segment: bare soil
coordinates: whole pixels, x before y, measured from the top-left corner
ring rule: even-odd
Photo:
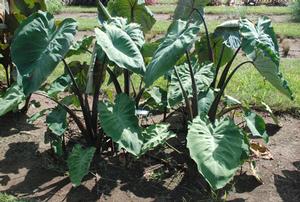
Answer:
[[[0,119],[0,192],[5,192],[21,198],[31,199],[39,201],[67,201],[76,202],[82,201],[87,202],[94,201],[209,201],[214,197],[204,180],[200,176],[190,172],[187,168],[185,155],[179,155],[171,149],[167,147],[149,153],[140,160],[135,160],[128,156],[126,162],[122,155],[107,158],[99,157],[95,159],[91,169],[93,174],[89,174],[84,180],[81,186],[74,188],[68,178],[65,165],[52,155],[49,145],[44,144],[44,133],[46,129],[42,119],[34,125],[26,124],[27,115],[17,114],[10,114]],[[274,158],[270,160],[257,159],[257,167],[264,184],[259,183],[250,173],[248,165],[243,166],[243,171],[237,174],[231,184],[227,186],[228,194],[226,200],[231,201],[281,201],[296,202],[300,201],[300,120],[288,115],[281,115],[280,120],[282,127],[275,126],[267,116],[267,128],[271,137],[268,146]],[[182,127],[184,122],[180,114],[176,114],[168,120],[171,124],[171,128],[179,134],[185,133]],[[169,142],[181,151],[187,152],[185,148],[179,146],[183,140],[179,136]],[[153,117],[151,121],[158,122],[162,119],[162,115]],[[43,106],[54,106],[51,102],[41,100]],[[28,115],[35,113],[38,109],[30,108]],[[221,191],[219,195],[225,192]]]

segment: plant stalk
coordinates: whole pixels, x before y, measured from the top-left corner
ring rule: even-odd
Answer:
[[[122,91],[119,81],[118,82],[117,78],[113,72],[110,68],[107,68],[107,71],[109,74],[115,87],[115,89],[117,93],[117,94],[121,94],[122,92]]]
[[[208,55],[211,62],[215,61],[214,60],[213,57],[214,59],[213,55],[213,51],[210,40],[208,28],[205,20],[203,15],[202,14],[199,10],[199,9],[194,8],[192,12],[191,13],[190,18],[192,14],[195,10],[197,12],[201,19],[203,23],[205,30],[205,32],[207,40],[207,44],[209,51]]]
[[[198,98],[197,87],[194,74],[190,58],[189,54],[186,50],[186,55],[188,63],[189,70],[192,83],[192,87],[193,95],[192,102],[193,118],[195,118],[198,114]]]
[[[177,73],[176,67],[174,67],[174,71],[179,83],[183,96],[185,101],[188,114],[189,120],[192,121],[193,119],[193,113],[190,102],[186,93],[184,89],[180,78],[178,72]]]
[[[67,106],[64,104],[58,101],[53,98],[49,97],[49,96],[42,93],[35,92],[34,94],[45,97],[46,98],[51,100],[56,103],[67,111],[67,112],[75,122],[78,127],[82,133],[86,138],[87,141],[92,141],[89,138],[88,134],[87,136],[87,131],[85,127],[78,116]]]
[[[94,67],[94,82],[95,86],[93,98],[92,113],[92,124],[95,134],[98,134],[98,102],[100,93],[100,89],[103,82],[103,77],[105,73],[105,61],[106,59],[103,60],[103,64],[102,65],[98,59],[96,59]]]
[[[130,93],[130,74],[128,70],[126,68],[124,71],[124,93],[126,93],[129,97]]]
[[[224,93],[225,89],[232,78],[233,76],[240,67],[248,63],[254,64],[253,63],[252,61],[245,61],[237,66],[230,74],[226,80],[222,87],[218,93],[210,109],[208,115],[211,122],[214,122],[216,117],[218,105],[219,105],[221,98]]]
[[[146,89],[144,88],[142,88],[137,95],[135,99],[136,104],[136,108],[140,107],[139,106],[139,103],[141,98],[143,94]]]
[[[64,63],[66,70],[67,68],[68,73],[70,76],[73,84],[75,88],[75,90],[74,92],[78,98],[81,106],[85,122],[88,133],[91,139],[95,136],[92,129],[92,123],[91,119],[90,112],[85,105],[85,103],[79,88],[74,76],[70,68],[64,59],[63,58],[63,63]]]
[[[222,61],[225,48],[225,47],[224,43],[222,46],[222,50],[221,51],[219,60],[216,68],[215,77],[211,85],[212,88],[215,88],[216,87],[216,83],[220,68],[221,68],[221,63]]]
[[[10,86],[10,81],[9,74],[9,70],[8,66],[6,67],[4,67],[6,76],[6,81],[8,89]]]
[[[228,62],[223,71],[217,87],[219,89],[223,86],[226,80],[227,76],[232,64],[236,57],[238,53],[241,48],[240,46],[236,51],[231,60]]]

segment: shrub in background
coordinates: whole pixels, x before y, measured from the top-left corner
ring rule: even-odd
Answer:
[[[291,4],[290,6],[292,10],[292,17],[294,21],[300,22],[300,0],[294,0]]]
[[[47,8],[49,12],[53,14],[61,12],[63,7],[63,2],[60,0],[47,0]]]

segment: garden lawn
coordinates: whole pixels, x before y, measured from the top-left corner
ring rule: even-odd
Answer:
[[[268,15],[274,15],[291,14],[292,10],[288,7],[284,7],[274,6],[270,7],[264,6],[230,6],[232,7],[226,6],[209,6],[205,7],[205,13],[208,14],[224,14],[228,15],[237,14],[247,14]],[[172,0],[167,0],[160,2],[163,4],[151,5],[149,7],[152,11],[153,12],[159,14],[173,14],[174,10],[175,10],[176,6],[175,4],[168,4],[169,1],[174,1]],[[93,13],[97,12],[97,8],[96,7],[74,6],[66,6],[63,10],[63,12],[70,13]]]
[[[27,200],[21,199],[17,199],[17,198],[11,195],[8,195],[4,193],[0,193],[0,202],[30,202]]]
[[[300,23],[294,23],[288,22],[290,23],[273,23],[274,28],[276,33],[281,36],[286,37],[300,37]],[[97,19],[91,18],[78,18],[75,20],[77,20],[79,24],[79,28],[77,28],[81,31],[86,31],[93,30],[96,25],[97,27],[98,23]],[[156,22],[151,31],[149,34],[152,35],[158,34],[162,34],[166,32],[171,22],[172,21],[165,20],[161,20]],[[209,30],[209,31],[213,31],[216,26],[222,23],[222,21],[218,21],[214,20],[213,21],[209,21],[207,22]]]
[[[300,70],[299,66],[300,62],[300,59],[282,58],[281,61],[280,69],[292,90],[295,96],[295,100],[291,101],[286,97],[280,93],[272,86],[259,74],[255,68],[250,65],[246,65],[241,68],[235,75],[229,84],[227,89],[226,94],[230,95],[242,101],[248,102],[252,104],[261,105],[261,100],[273,108],[277,110],[286,110],[294,108],[299,108],[300,104],[300,78],[294,75],[300,75]],[[63,73],[63,66],[61,63],[59,68],[56,68],[55,72],[50,76],[48,81],[51,82],[56,78]],[[78,56],[73,56],[69,61],[76,59],[83,61],[90,62],[89,54]],[[166,81],[161,78],[153,85],[162,86],[166,86]],[[114,90],[114,88],[112,85],[108,86],[104,85],[102,89],[106,92],[110,92]],[[137,76],[133,78],[133,82],[136,88],[137,88],[141,79]],[[241,62],[247,60],[247,58],[239,56],[237,62],[236,60],[236,65]],[[121,84],[123,84],[123,77],[120,77]],[[106,79],[108,81],[108,75]]]

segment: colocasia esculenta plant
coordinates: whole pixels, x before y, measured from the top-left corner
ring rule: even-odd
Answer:
[[[146,128],[140,126],[137,116],[140,108],[146,106],[148,100],[156,101],[155,110],[172,108],[184,104],[189,122],[186,143],[191,157],[196,163],[199,171],[213,189],[220,189],[230,181],[239,167],[249,159],[249,134],[268,140],[263,119],[245,104],[223,93],[235,73],[247,64],[253,66],[268,81],[281,92],[292,99],[292,93],[279,70],[279,53],[277,40],[270,21],[267,17],[262,17],[255,24],[246,19],[227,21],[216,27],[214,33],[209,33],[204,16],[204,6],[209,2],[205,0],[179,0],[172,22],[165,37],[154,42],[145,42],[144,34],[151,29],[155,21],[153,15],[146,5],[144,0],[110,0],[107,9],[98,1],[98,11],[99,24],[95,29],[94,35],[85,38],[80,41],[74,42],[78,24],[72,19],[66,19],[58,24],[50,13],[40,11],[27,18],[16,31],[11,48],[12,60],[18,71],[17,81],[0,100],[0,108],[4,102],[10,108],[20,104],[21,97],[35,93],[53,100],[57,104],[56,108],[43,110],[31,118],[31,122],[45,114],[48,127],[51,133],[50,142],[58,156],[66,153],[71,181],[78,186],[82,179],[88,172],[90,163],[94,155],[103,152],[106,137],[132,155],[139,157],[149,150],[165,142],[174,135],[165,124],[150,125]],[[67,155],[64,147],[64,134],[68,127],[68,118],[73,119],[81,133],[84,143],[74,146],[73,151]],[[101,87],[106,81],[114,86],[116,96],[113,102],[100,96]],[[65,73],[48,86],[44,83],[59,63],[64,63]],[[237,109],[241,110],[250,133],[238,125],[228,113]],[[70,61],[72,55],[84,54],[90,54],[92,60],[89,64],[79,61]],[[167,90],[155,86],[155,81],[163,76],[167,79]],[[235,59],[241,51],[246,55],[245,61],[233,67]],[[141,79],[139,89],[134,89],[131,82],[133,75]],[[79,107],[81,115],[76,112]]]
[[[184,103],[189,124],[186,139],[190,155],[197,165],[198,170],[214,190],[223,188],[233,177],[238,168],[249,159],[250,146],[249,141],[249,134],[263,138],[267,143],[268,137],[263,118],[253,111],[248,103],[243,103],[232,97],[224,94],[225,90],[235,73],[250,65],[254,68],[268,81],[283,94],[293,99],[292,93],[287,82],[283,77],[279,70],[280,57],[278,43],[270,19],[266,17],[262,17],[255,23],[245,18],[227,21],[217,26],[213,32],[209,34],[204,16],[204,6],[209,2],[204,0],[179,0],[177,7],[174,14],[174,19],[165,36],[154,53],[151,61],[147,67],[144,79],[146,86],[151,86],[159,77],[164,76],[168,82],[167,89],[156,86],[148,91],[152,105],[156,102],[156,106],[168,108],[175,108]],[[229,113],[237,109],[241,111],[248,130],[241,128]],[[240,53],[245,54],[244,61],[234,67],[234,63]],[[269,107],[263,102],[267,112],[277,121]],[[155,41],[150,45],[155,46]]]

